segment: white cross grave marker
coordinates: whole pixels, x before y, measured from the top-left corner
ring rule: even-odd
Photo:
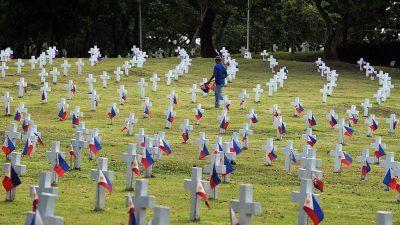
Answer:
[[[68,72],[68,68],[72,67],[70,66],[72,65],[67,63],[69,62],[66,60],[64,60],[63,64],[61,64],[62,69],[63,67],[63,76],[67,76]]]
[[[363,166],[366,165],[366,162],[371,163],[375,163],[376,159],[375,157],[370,157],[369,154],[369,150],[368,148],[364,148],[361,156],[357,156],[357,162],[361,163],[361,171],[362,171]],[[361,180],[367,180],[367,173],[364,177],[360,172],[361,176]]]
[[[48,82],[44,82],[43,85],[43,87],[40,87],[40,90],[42,94],[42,98],[41,96],[42,102],[43,104],[47,103],[47,101],[48,97],[47,99],[48,94],[46,93],[51,92],[51,88],[48,86]]]
[[[294,149],[293,142],[294,141],[287,141],[287,143],[286,148],[281,150],[281,153],[284,154],[285,154],[285,170],[288,172],[290,172],[291,168],[291,162],[294,160],[300,160],[296,158],[299,155],[296,149]]]
[[[133,201],[135,205],[135,210],[136,224],[139,225],[146,225],[146,209],[153,208],[154,208],[155,204],[155,197],[153,196],[149,196],[148,193],[148,180],[140,179],[141,180],[136,180],[135,192],[135,196],[131,196],[133,197]]]
[[[17,67],[17,74],[21,74],[21,69],[24,65],[23,61],[21,60],[23,59],[18,59],[15,63],[15,64]]]
[[[128,191],[132,191],[133,189],[134,175],[133,168],[139,168],[138,163],[139,162],[141,161],[141,156],[137,154],[136,149],[136,144],[129,143],[128,146],[128,153],[123,153],[121,156],[121,160],[125,161],[127,165],[126,174],[126,190]]]
[[[200,92],[199,88],[198,90],[197,88],[197,84],[193,84],[192,86],[193,87],[188,90],[191,92],[192,96],[192,103],[195,103],[196,101],[196,94]]]
[[[84,132],[78,131],[77,130],[75,139],[71,139],[71,144],[74,150],[74,169],[76,170],[80,170],[80,166],[82,157],[82,149],[86,147],[87,147],[88,142],[84,140],[83,133]]]
[[[124,85],[120,85],[120,89],[117,90],[117,92],[119,95],[119,97],[120,105],[124,105],[126,101],[127,97],[127,91],[124,87]]]
[[[148,86],[148,83],[144,81],[146,80],[144,78],[140,78],[140,82],[137,82],[137,84],[140,88],[140,98],[145,98],[145,87]]]
[[[126,124],[124,128],[125,129],[128,131],[128,135],[130,136],[133,135],[133,130],[135,123],[136,125],[138,121],[139,120],[135,119],[135,115],[134,112],[131,112],[128,118],[125,119],[125,122]]]
[[[240,108],[243,109],[245,108],[245,103],[246,99],[250,98],[249,97],[249,93],[248,95],[246,89],[243,89],[241,93],[239,95],[240,100],[241,98]]]
[[[4,103],[5,115],[8,116],[10,115],[11,111],[11,106],[10,104],[13,100],[12,96],[11,98],[8,91],[5,91],[4,94],[3,98],[2,96],[2,100]]]
[[[256,103],[260,102],[260,93],[263,93],[263,89],[260,88],[260,84],[258,84],[257,83],[256,88],[253,88],[253,92],[255,92],[255,101]]]
[[[79,77],[82,73],[82,68],[84,65],[84,63],[80,57],[76,63],[75,63],[77,66],[77,71]]]
[[[152,78],[150,78],[150,80],[152,83],[152,91],[155,92],[157,91],[157,82],[160,81],[160,78],[157,77],[157,74],[153,74]]]
[[[93,74],[89,74],[87,78],[85,80],[88,84],[88,92],[89,94],[92,93],[93,89],[93,83],[97,82],[96,81],[96,78],[93,77]]]
[[[101,177],[103,174],[111,181],[113,180],[114,172],[112,171],[108,171],[108,160],[107,158],[99,157],[98,162],[97,169],[91,169],[91,178],[95,180],[96,182],[96,191],[95,210],[97,211],[106,209],[105,208],[105,201],[106,191],[105,187],[99,185],[98,182],[99,178],[102,179]],[[105,179],[104,176],[103,179]]]
[[[52,76],[52,83],[55,84],[57,83],[57,78],[60,74],[60,72],[56,69],[58,68],[54,67],[53,68],[52,72],[51,70],[50,73]]]
[[[114,72],[114,73],[116,77],[116,82],[119,83],[120,81],[120,76],[124,74],[123,70],[122,72],[121,69],[122,68],[118,67],[117,68]]]
[[[261,212],[261,204],[257,202],[253,202],[253,185],[249,184],[240,184],[240,199],[238,200],[231,200],[230,202],[230,206],[234,211],[239,213],[239,224],[242,225],[251,225],[252,223],[252,215],[255,214],[260,214]]]
[[[243,148],[246,149],[248,148],[248,136],[253,134],[253,130],[250,130],[249,128],[249,124],[247,123],[243,123],[243,129],[239,129],[239,134],[243,134],[242,135]]]
[[[393,134],[395,133],[395,129],[397,126],[398,124],[399,126],[399,121],[400,120],[396,119],[396,114],[391,114],[390,118],[386,120],[386,123],[389,124],[389,131],[392,135]]]
[[[52,185],[53,185],[57,186],[58,182],[58,177],[59,177],[55,170],[55,166],[60,164],[59,163],[58,158],[60,154],[62,158],[65,158],[65,154],[64,152],[60,152],[60,142],[58,141],[53,141],[52,146],[52,151],[47,151],[45,154],[47,159],[50,160],[51,163],[50,170],[52,174],[51,178],[52,180]]]
[[[27,81],[26,83],[23,77],[20,77],[19,83],[18,81],[16,84],[19,88],[18,93],[18,97],[21,98],[23,97],[26,90],[25,88],[27,87]]]
[[[11,163],[5,163],[3,168],[3,172],[6,174],[10,174],[11,169],[11,165],[18,176],[22,176],[26,175],[26,166],[20,164],[21,153],[15,151],[10,154],[11,156]],[[9,192],[6,192],[6,201],[13,201],[15,200],[16,192],[16,188],[12,188]]]
[[[202,181],[202,168],[194,167],[192,167],[192,172],[191,179],[185,179],[184,184],[184,189],[189,190],[190,192],[190,220],[192,221],[196,221],[200,220],[201,197],[197,194],[198,188],[202,189],[206,192],[210,189],[209,182],[207,181]]]
[[[130,65],[129,61],[125,61],[122,67],[124,68],[124,75],[127,76],[129,75],[129,69],[133,66]]]
[[[34,70],[35,70],[35,66],[37,62],[37,59],[35,59],[35,56],[31,56],[31,60],[30,58],[29,62],[31,65],[31,69]]]
[[[105,72],[104,70],[102,75],[100,75],[100,79],[102,80],[102,87],[105,88],[107,87],[107,80],[111,79],[109,78],[111,77],[107,74],[106,70]]]
[[[204,111],[204,109],[202,109],[202,105],[200,104],[198,104],[197,108],[193,108],[192,111],[193,112],[197,114],[195,114],[196,122],[195,124],[197,125],[200,125],[200,121],[203,115]]]
[[[98,105],[100,97],[101,96],[97,95],[97,91],[96,90],[92,90],[92,93],[90,94],[89,95],[91,103],[90,106],[91,104],[91,111],[95,111]]]
[[[300,192],[295,191],[291,192],[291,201],[293,202],[297,202],[299,206],[298,207],[298,225],[307,225],[308,223],[308,217],[306,213],[303,208],[305,200],[309,194],[312,194],[316,199],[318,202],[320,196],[317,194],[313,194],[312,191],[313,184],[311,180],[309,179],[302,179],[301,182]]]

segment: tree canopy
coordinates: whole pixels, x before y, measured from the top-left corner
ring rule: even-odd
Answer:
[[[17,57],[27,57],[40,54],[47,46],[55,45],[60,49],[67,49],[69,58],[87,56],[87,50],[96,43],[101,49],[103,54],[114,56],[127,54],[133,45],[139,46],[139,0],[39,0],[0,0],[0,48],[12,47]],[[337,46],[351,42],[396,42],[399,38],[399,25],[400,4],[392,0],[375,1],[371,0],[337,1],[333,0],[250,0],[250,51],[271,50],[274,43],[282,50],[299,50],[302,43],[306,41],[315,49],[324,44],[326,58],[337,58]],[[232,52],[237,52],[241,46],[245,46],[246,40],[247,0],[143,0],[141,3],[143,32],[143,50],[154,51],[161,47],[170,55],[177,46],[190,49],[197,47],[197,39],[201,43],[199,51],[203,57],[212,57],[216,54],[215,49],[225,46]]]

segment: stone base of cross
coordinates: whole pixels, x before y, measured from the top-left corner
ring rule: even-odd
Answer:
[[[376,225],[392,225],[393,223],[393,216],[391,212],[383,211],[378,211],[376,215]]]

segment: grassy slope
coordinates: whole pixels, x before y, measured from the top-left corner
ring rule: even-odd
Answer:
[[[95,181],[90,178],[90,169],[96,168],[96,161],[88,161],[86,151],[83,159],[82,172],[72,171],[60,179],[60,193],[56,208],[56,214],[65,218],[65,224],[127,224],[127,210],[124,206],[125,166],[120,159],[121,153],[126,152],[128,142],[135,142],[133,137],[119,132],[131,110],[140,118],[135,130],[143,126],[147,134],[152,135],[159,131],[167,131],[166,137],[170,140],[173,154],[156,163],[154,170],[156,178],[150,179],[150,194],[155,195],[157,204],[171,207],[171,224],[187,224],[189,215],[189,192],[183,189],[183,179],[189,178],[192,165],[203,166],[210,160],[197,161],[197,146],[194,141],[200,131],[204,131],[212,144],[219,133],[217,117],[220,111],[213,109],[213,95],[206,99],[198,95],[198,101],[206,109],[201,125],[195,127],[188,144],[182,144],[179,126],[186,117],[193,123],[195,117],[191,111],[197,104],[190,103],[191,97],[188,90],[192,83],[200,83],[203,77],[210,77],[214,60],[195,58],[188,74],[168,87],[163,76],[157,93],[151,93],[150,87],[145,90],[153,103],[150,119],[140,119],[143,109],[140,105],[139,92],[136,82],[143,76],[148,82],[153,72],[162,76],[180,61],[175,58],[157,60],[151,58],[142,69],[132,69],[129,76],[121,79],[128,92],[127,105],[121,106],[114,125],[108,125],[105,109],[118,100],[117,90],[119,86],[113,76],[107,89],[102,89],[99,76],[104,69],[111,74],[115,68],[122,65],[124,59],[108,59],[92,69],[85,60],[84,75],[77,77],[75,64],[68,77],[59,77],[59,84],[50,84],[52,91],[47,105],[40,104],[40,98],[38,70],[32,72],[27,65],[22,72],[29,85],[28,94],[22,99],[16,99],[12,104],[12,112],[19,102],[24,101],[43,136],[48,151],[51,147],[51,141],[60,140],[63,151],[68,151],[70,139],[75,136],[69,121],[58,122],[56,103],[67,96],[65,84],[72,78],[77,84],[77,93],[69,103],[71,109],[78,105],[84,113],[84,121],[88,129],[99,128],[104,141],[101,155],[110,158],[109,169],[115,171],[113,196],[107,198],[107,210],[94,213]],[[337,140],[337,131],[329,128],[325,116],[332,108],[343,118],[346,109],[355,104],[359,107],[364,98],[371,98],[378,87],[377,82],[366,79],[355,65],[330,62],[329,66],[336,69],[340,76],[333,96],[323,105],[319,91],[326,81],[316,73],[312,63],[279,60],[280,65],[286,64],[290,72],[284,88],[279,90],[273,97],[262,95],[260,104],[255,104],[252,89],[258,82],[264,86],[271,76],[266,63],[259,60],[246,61],[238,58],[240,69],[237,79],[222,91],[232,99],[231,124],[227,133],[222,135],[224,140],[229,140],[233,132],[241,128],[249,108],[254,108],[260,120],[254,129],[255,134],[249,137],[250,147],[239,156],[231,184],[222,184],[219,200],[211,203],[213,208],[209,211],[203,206],[200,224],[229,224],[228,208],[230,199],[239,199],[239,183],[250,183],[254,184],[254,200],[262,203],[262,215],[254,217],[254,224],[297,224],[297,203],[290,203],[290,192],[300,190],[296,171],[287,174],[283,169],[284,159],[281,153],[271,168],[263,165],[265,154],[261,149],[267,138],[274,137],[275,132],[268,109],[276,102],[282,110],[283,118],[287,123],[288,134],[277,144],[280,152],[288,140],[293,140],[297,149],[302,149],[303,142],[301,138],[305,124],[304,119],[292,117],[293,109],[290,104],[296,96],[300,97],[306,110],[313,110],[318,124],[314,132],[318,138],[318,157],[323,159],[323,170],[326,189],[321,198],[321,206],[325,213],[325,224],[374,224],[376,210],[387,210],[395,213],[394,224],[400,223],[399,210],[395,192],[385,192],[382,187],[383,169],[373,164],[368,182],[359,181],[360,163],[344,169],[342,174],[333,174],[333,160],[327,152],[335,147]],[[23,158],[22,163],[27,165],[28,175],[22,178],[23,183],[18,189],[16,202],[0,202],[0,224],[22,224],[25,218],[25,212],[31,209],[31,200],[28,196],[29,186],[38,183],[39,172],[49,170],[49,162],[42,156],[43,148],[29,158]],[[398,135],[389,135],[386,120],[392,112],[399,115],[400,90],[396,88],[387,102],[378,107],[374,104],[372,109],[381,125],[376,134],[382,136],[390,151],[398,152]],[[366,137],[367,127],[364,123],[364,118],[360,118],[360,124],[355,127],[355,134],[344,148],[354,159],[375,139]],[[176,118],[171,130],[164,129],[165,121],[163,114],[168,105],[166,97],[170,89],[175,89],[179,95]],[[85,80],[87,73],[93,73],[98,80],[94,86],[101,98],[98,110],[91,113]],[[10,91],[11,96],[17,96],[15,67],[10,65],[7,78],[0,81],[0,91]],[[240,110],[238,93],[244,88],[251,94],[245,111]],[[6,130],[13,121],[11,117],[1,116],[0,121],[0,131]],[[400,77],[398,72],[389,68],[383,68],[392,75],[393,84],[397,84]],[[20,140],[16,146],[20,152],[24,144]],[[60,69],[61,60],[57,59],[55,65]],[[70,59],[69,63],[74,63],[76,59]],[[148,218],[153,213],[149,210]]]

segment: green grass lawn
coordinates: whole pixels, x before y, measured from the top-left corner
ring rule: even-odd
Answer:
[[[170,224],[189,224],[189,191],[183,189],[184,178],[190,178],[191,166],[202,166],[209,163],[209,158],[199,162],[195,139],[202,130],[213,145],[219,133],[218,109],[214,109],[214,95],[207,98],[198,95],[197,100],[206,109],[200,126],[195,126],[188,144],[182,144],[179,126],[186,117],[194,125],[194,114],[192,110],[198,103],[191,103],[190,87],[194,83],[200,84],[203,77],[210,77],[214,63],[213,59],[194,58],[188,74],[166,87],[165,73],[180,62],[178,58],[149,59],[142,68],[131,69],[129,77],[122,76],[120,84],[115,83],[113,72],[117,66],[122,66],[125,59],[105,59],[98,65],[91,67],[86,59],[82,76],[77,76],[75,59],[68,59],[72,66],[67,77],[60,76],[57,85],[50,84],[52,78],[46,78],[52,88],[47,105],[41,105],[39,70],[31,71],[29,63],[25,60],[23,75],[28,83],[28,93],[22,98],[16,98],[18,90],[15,84],[19,78],[13,61],[6,78],[0,80],[0,92],[9,91],[14,98],[11,113],[23,101],[42,135],[46,148],[39,148],[32,156],[21,160],[27,167],[28,175],[21,177],[22,183],[17,189],[15,202],[0,201],[0,224],[22,224],[27,211],[31,210],[32,201],[29,195],[30,184],[38,184],[40,171],[49,171],[50,164],[43,155],[44,151],[51,150],[51,141],[60,141],[62,150],[68,153],[70,140],[75,137],[75,130],[71,125],[69,112],[79,105],[85,116],[81,119],[89,129],[99,128],[103,147],[100,156],[109,158],[109,170],[115,171],[113,196],[107,196],[105,211],[98,212],[94,211],[96,181],[90,179],[90,170],[97,167],[97,160],[89,161],[86,148],[83,157],[81,171],[70,171],[60,178],[56,214],[63,217],[66,225],[113,224],[127,224],[128,220],[125,205],[125,163],[120,160],[121,154],[127,152],[127,143],[136,143],[133,136],[128,136],[120,131],[129,112],[134,112],[139,121],[134,130],[145,128],[146,134],[153,135],[158,131],[164,131],[174,154],[157,161],[153,169],[155,178],[149,179],[149,194],[156,196],[156,203],[170,207]],[[314,133],[319,138],[315,147],[318,151],[317,157],[323,160],[325,192],[321,194],[321,206],[325,214],[324,224],[375,224],[375,213],[379,210],[391,211],[394,215],[394,224],[400,224],[400,210],[395,191],[383,191],[384,170],[373,164],[367,181],[360,181],[360,165],[355,158],[374,141],[374,137],[367,137],[367,126],[361,116],[352,139],[346,139],[348,145],[343,147],[355,161],[351,167],[344,167],[341,174],[333,174],[333,158],[329,156],[329,150],[333,150],[338,140],[338,131],[330,128],[325,116],[333,108],[340,117],[345,117],[345,110],[354,104],[361,111],[360,105],[366,97],[373,101],[372,96],[378,88],[378,82],[367,79],[357,66],[338,62],[327,62],[329,66],[339,73],[338,86],[326,104],[322,103],[320,91],[327,79],[317,74],[314,63],[293,61],[293,57],[278,61],[280,66],[286,65],[290,71],[285,86],[271,97],[267,97],[268,88],[264,86],[272,75],[268,64],[259,59],[247,60],[237,58],[240,69],[235,80],[222,90],[233,101],[230,112],[231,122],[228,131],[222,135],[224,141],[230,140],[232,133],[242,128],[242,124],[249,121],[245,116],[250,108],[254,108],[259,120],[253,129],[255,134],[249,137],[249,148],[238,157],[230,184],[221,184],[219,192],[219,200],[211,202],[210,211],[202,204],[201,221],[195,224],[229,224],[229,200],[239,198],[239,184],[250,183],[254,185],[254,200],[262,204],[262,214],[254,217],[254,224],[297,224],[297,204],[290,201],[290,192],[300,190],[300,181],[295,170],[288,174],[284,169],[284,158],[280,151],[289,139],[295,142],[295,149],[302,150],[304,142],[301,136],[305,131],[305,120],[293,117],[293,108],[289,103],[299,96],[306,111],[311,109],[318,120]],[[389,134],[386,120],[392,112],[400,116],[400,90],[397,86],[400,79],[400,71],[390,68],[382,68],[385,72],[389,72],[395,87],[390,98],[380,106],[373,104],[372,112],[376,115],[380,126],[375,135],[380,135],[390,151],[396,152],[395,159],[399,160],[399,131],[394,135]],[[283,120],[287,123],[287,134],[282,141],[275,142],[278,147],[278,159],[269,167],[264,166],[265,153],[261,148],[268,138],[276,137],[268,111],[272,104],[278,104],[282,111]],[[145,90],[153,104],[150,118],[142,120],[143,109],[137,84],[141,77],[145,77],[147,82],[154,72],[162,78],[156,93],[151,92],[151,85]],[[67,101],[70,105],[67,122],[58,121],[56,104],[63,98],[67,98],[66,84],[70,78],[77,84],[77,92],[72,100]],[[127,104],[118,107],[120,111],[113,125],[109,125],[106,110],[114,102],[118,103],[117,89],[122,83],[128,91]],[[165,117],[163,113],[168,107],[167,94],[174,88],[179,96],[172,130],[165,129]],[[85,79],[90,72],[98,79],[94,86],[100,96],[100,103],[96,112],[91,112]],[[258,82],[265,88],[260,103],[255,104],[252,89]],[[244,110],[240,110],[238,94],[245,88],[251,94]],[[14,122],[12,117],[0,116],[0,131],[4,132]],[[102,88],[99,76],[105,69],[111,77],[106,90]],[[57,59],[54,66],[48,66],[49,71],[56,65],[61,72],[62,59]],[[22,151],[25,143],[17,141],[17,150]],[[152,217],[152,210],[148,210],[148,218]],[[204,179],[209,180],[208,175],[204,175]]]

